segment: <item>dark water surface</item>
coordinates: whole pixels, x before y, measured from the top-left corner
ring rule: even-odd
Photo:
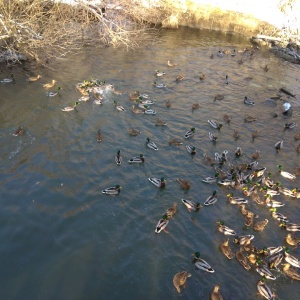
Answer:
[[[220,283],[224,299],[258,299],[256,284],[260,277],[254,268],[247,272],[234,258],[231,262],[217,249],[226,237],[216,230],[216,222],[222,220],[240,234],[255,234],[254,245],[258,247],[285,245],[286,231],[280,229],[266,207],[257,205],[249,198],[248,208],[259,215],[259,220],[270,219],[264,232],[254,232],[252,227],[245,229],[243,217],[236,206],[227,203],[226,196],[231,190],[214,184],[210,185],[201,182],[203,178],[214,175],[214,169],[203,161],[204,151],[212,158],[215,152],[229,151],[228,160],[234,164],[251,162],[251,153],[258,149],[261,153],[259,167],[265,166],[273,175],[273,179],[288,188],[300,187],[299,177],[293,182],[283,178],[277,173],[277,165],[281,163],[286,171],[293,172],[300,163],[296,148],[300,141],[294,141],[294,134],[299,133],[299,126],[291,130],[283,130],[285,122],[300,123],[299,100],[282,96],[293,105],[293,115],[286,118],[281,113],[282,101],[266,101],[266,97],[275,96],[279,88],[284,86],[300,96],[299,66],[284,62],[267,51],[256,51],[252,59],[245,55],[217,57],[218,50],[241,50],[250,45],[243,38],[207,31],[182,29],[174,31],[165,31],[157,43],[134,52],[111,49],[87,49],[79,55],[59,60],[52,65],[54,70],[40,70],[43,79],[29,84],[22,74],[15,74],[16,84],[0,85],[0,139],[1,143],[0,158],[1,199],[0,222],[1,254],[0,299],[206,299],[215,284]],[[81,102],[77,110],[69,113],[62,112],[61,108],[70,105],[81,96],[75,89],[75,84],[92,77],[112,83],[117,90],[124,91],[124,95],[106,94],[103,106]],[[279,299],[299,299],[300,282],[293,282],[279,271],[273,271],[278,280],[267,282]],[[155,104],[151,107],[157,111],[157,116],[133,114],[130,109],[132,105],[128,95],[136,90],[149,94]],[[190,214],[181,203],[182,197],[202,203],[215,189],[218,194],[218,203]],[[169,233],[154,234],[154,229],[160,217],[173,203],[178,203],[178,211],[167,227]],[[300,223],[299,211],[300,202],[283,196],[277,197],[286,204],[280,211],[288,216],[293,223]],[[195,269],[191,261],[191,254],[199,250],[203,258],[209,262],[216,271],[212,274]],[[187,269],[192,275],[180,295],[175,291],[172,281],[174,274]],[[60,95],[48,98],[42,85],[55,79],[62,88]],[[222,122],[224,113],[232,115],[231,125],[225,124],[220,131],[212,128],[206,120],[211,119]],[[113,197],[101,194],[102,189],[119,184],[123,187],[120,195]],[[156,80],[167,85],[163,90],[153,87],[155,69],[167,72],[164,76]],[[147,177],[166,178],[166,189],[160,190],[150,183]],[[142,165],[129,165],[126,160],[144,153],[146,162]],[[178,177],[191,180],[190,191],[182,191],[176,181]],[[145,146],[146,136],[155,142],[160,150],[154,151]],[[176,147],[168,144],[170,138],[182,138],[184,145]],[[194,137],[184,141],[184,133],[192,127],[197,128]],[[124,164],[117,166],[113,157],[120,148]],[[12,135],[20,124],[24,126],[27,134],[17,137]],[[130,126],[141,130],[140,136],[132,137],[127,133]],[[197,153],[193,158],[186,150],[187,143],[195,145]],[[279,140],[284,140],[284,148],[277,154],[273,145]],[[124,113],[117,111],[113,104],[114,99],[126,108]],[[234,152],[237,146],[241,146],[244,154],[241,158],[235,158]],[[243,102],[244,95],[255,101],[255,106],[246,106]],[[157,117],[168,122],[166,127],[154,126]],[[243,123],[247,114],[257,117],[257,122]],[[102,129],[103,141],[97,144],[96,137],[98,128]],[[215,145],[208,138],[209,131],[219,137]],[[260,136],[253,141],[250,134],[257,129],[261,130]],[[214,94],[225,94],[224,100],[213,102]],[[241,139],[233,140],[233,129],[240,131]],[[176,83],[176,75],[186,76],[184,81]],[[200,102],[200,109],[192,111],[191,105]],[[175,61],[177,66],[167,67],[167,60]],[[293,249],[292,254],[300,258],[300,249]],[[239,250],[230,237],[230,244],[234,251]],[[225,74],[229,75],[229,85],[224,84]],[[199,74],[206,74],[206,79],[200,82]],[[167,109],[165,102],[171,100],[172,106]],[[267,64],[270,69],[267,73],[262,68]],[[237,197],[242,191],[232,190]],[[237,64],[242,57],[245,63]],[[11,75],[9,70],[2,78]],[[214,60],[208,57],[214,52]],[[278,118],[271,117],[276,111]]]

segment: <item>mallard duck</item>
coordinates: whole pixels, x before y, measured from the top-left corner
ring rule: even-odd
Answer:
[[[225,123],[229,124],[232,119],[232,117],[226,114],[224,114],[223,119]]]
[[[263,167],[255,169],[253,173],[255,177],[259,177],[263,176],[266,169],[266,167]]]
[[[167,121],[166,123],[165,121],[158,118],[155,120],[155,125],[158,126],[166,126],[167,125]]]
[[[251,196],[252,200],[258,204],[259,205],[263,205],[265,204],[264,200],[261,199],[260,195],[259,195],[257,190],[253,191],[253,192]]]
[[[217,177],[220,175],[218,174],[220,173],[216,172],[214,177],[207,177],[203,179],[202,178],[202,182],[204,182],[210,184],[217,182]]]
[[[47,89],[54,87],[57,81],[53,79],[51,83],[44,84],[43,86],[46,90]]]
[[[144,109],[144,114],[151,115],[156,115],[156,111],[152,109]]]
[[[215,136],[210,132],[208,134],[209,138],[212,142],[216,142],[217,141],[217,137]]]
[[[164,215],[163,215],[161,219],[158,222],[155,229],[155,233],[161,233],[159,232],[163,231],[167,233],[169,233],[169,232],[165,230],[165,229],[169,222],[168,217],[166,214]]]
[[[115,185],[117,186],[107,188],[102,191],[103,194],[112,195],[118,195],[120,192],[122,187],[119,185]]]
[[[85,96],[80,97],[78,101],[82,102],[86,102],[90,101],[90,96],[89,95],[85,95]]]
[[[184,137],[187,139],[188,138],[192,137],[193,136],[195,132],[195,128],[192,128],[186,132]]]
[[[190,145],[186,145],[186,148],[188,152],[192,155],[195,155],[196,153],[196,148],[194,146]]]
[[[225,84],[227,84],[228,86],[229,82],[228,75],[225,76],[225,82],[224,80]]]
[[[290,268],[291,265],[288,263],[284,264],[282,264],[283,268],[283,273],[287,275],[289,277],[295,280],[300,280],[300,274],[295,270]]]
[[[165,88],[166,86],[166,85],[162,83],[157,83],[155,80],[153,84],[153,85],[158,88]]]
[[[268,300],[275,299],[275,293],[274,295],[268,285],[263,281],[266,279],[262,278],[264,279],[258,281],[257,285],[257,289],[260,295],[264,298]]]
[[[298,125],[294,122],[290,122],[292,123],[286,123],[285,122],[284,129],[292,129],[296,127]]]
[[[217,53],[218,58],[219,57],[223,57],[224,55],[223,51],[219,50]]]
[[[292,107],[290,103],[288,102],[284,102],[282,105],[282,114],[284,115],[288,115],[289,113],[292,109]]]
[[[150,141],[150,138],[146,138],[147,142],[146,140],[146,145],[147,147],[156,151],[158,150],[158,148],[154,142]]]
[[[258,257],[255,253],[252,253],[248,255],[247,254],[247,258],[251,265],[252,263],[253,265],[256,264]]]
[[[254,132],[253,130],[252,137],[253,140],[259,136],[260,132],[259,130],[255,130]]]
[[[206,75],[205,74],[201,74],[199,77],[200,80],[204,80],[206,77]]]
[[[118,111],[123,112],[125,111],[125,109],[122,105],[118,104],[114,99],[114,105]]]
[[[250,211],[248,211],[246,215],[244,217],[244,224],[246,227],[250,227],[253,223],[254,215],[254,213]]]
[[[190,181],[180,178],[177,178],[176,180],[180,185],[181,189],[185,190],[189,190],[190,188]]]
[[[276,280],[276,278],[271,272],[265,264],[264,265],[260,259],[258,259],[256,263],[257,264],[256,271],[262,276],[268,279],[272,280]]]
[[[300,268],[300,261],[295,257],[290,254],[290,249],[285,247],[284,256],[285,261],[291,265],[297,268]]]
[[[13,135],[15,136],[19,136],[24,134],[25,133],[25,129],[21,126],[19,126],[19,127],[15,132]]]
[[[294,188],[292,191],[295,198],[300,198],[300,190],[298,188]]]
[[[26,80],[26,81],[31,82],[37,81],[38,79],[42,77],[41,75],[37,75],[37,76],[28,77]]]
[[[234,130],[233,134],[233,138],[236,140],[240,138],[240,135],[238,131],[236,130]]]
[[[182,81],[185,77],[181,75],[178,75],[175,80],[176,80],[176,82]]]
[[[140,134],[141,132],[142,131],[133,128],[129,128],[128,133],[132,136],[136,136]]]
[[[72,111],[76,109],[76,108],[79,103],[80,102],[74,102],[74,105],[72,106],[66,107],[62,109],[61,110],[61,111],[66,112]]]
[[[184,199],[182,199],[183,204],[186,206],[189,212],[193,211],[197,211],[202,207],[200,203],[196,202],[198,203],[196,203],[190,200]]]
[[[268,72],[269,68],[267,64],[266,64],[263,69],[265,72]]]
[[[285,195],[286,196],[294,198],[295,197],[294,192],[294,190],[291,190],[285,187],[282,187],[280,183],[277,183],[277,189],[280,193],[281,194]]]
[[[100,129],[99,129],[97,133],[97,139],[96,137],[97,142],[101,142],[102,140],[102,133]]]
[[[178,292],[179,293],[181,292],[181,288],[184,287],[185,287],[187,278],[192,276],[191,274],[186,271],[184,271],[177,273],[173,278],[173,284]]]
[[[211,196],[207,197],[207,198],[204,203],[205,207],[206,206],[212,205],[216,203],[218,199],[217,198],[217,192],[215,191],[213,191],[213,194]]]
[[[220,94],[218,94],[214,96],[214,101],[219,100],[219,101],[224,99],[224,95]]]
[[[209,59],[213,59],[214,58],[214,54],[212,52],[209,57],[211,58]]]
[[[215,160],[208,156],[207,153],[204,153],[203,156],[205,163],[209,164],[210,165],[214,165],[215,164]]]
[[[137,164],[143,163],[145,162],[145,158],[144,158],[143,154],[139,154],[141,155],[138,157],[134,157],[132,158],[128,161],[130,164],[135,163],[139,163]]]
[[[118,150],[116,156],[115,157],[115,161],[117,165],[121,165],[122,163],[122,158],[120,154],[120,150]]]
[[[167,64],[169,67],[172,67],[177,65],[177,63],[173,63],[169,60],[168,59]]]
[[[155,70],[155,74],[157,77],[161,77],[166,74],[165,72],[157,70]]]
[[[257,118],[249,115],[244,118],[244,122],[247,123],[253,122],[257,120]]]
[[[213,128],[217,129],[221,129],[223,125],[222,124],[217,122],[213,120],[208,120],[208,122]]]
[[[171,107],[171,101],[168,99],[166,102],[166,107],[169,108]]]
[[[148,178],[149,181],[157,187],[162,188],[164,188],[166,184],[166,182],[164,178],[163,177],[160,179],[152,177]]]
[[[235,256],[237,260],[244,268],[244,269],[249,270],[251,269],[251,267],[249,263],[246,255],[245,255],[242,247],[240,247],[240,248],[235,254]]]
[[[270,210],[271,213],[272,211],[272,217],[278,221],[283,222],[287,222],[289,221],[288,218],[281,213],[277,212],[277,208],[276,207],[268,209]]]
[[[218,231],[226,235],[236,235],[236,232],[232,229],[231,229],[225,225],[224,226],[224,222],[222,221],[217,222],[218,225],[217,226]]]
[[[243,216],[246,216],[247,215],[249,211],[244,207],[247,207],[243,204],[242,204],[238,207],[240,207],[240,211]],[[228,194],[231,195],[233,194]]]
[[[129,93],[129,98],[131,101],[135,101],[140,99],[140,92],[138,91],[136,91],[134,92],[130,94]]]
[[[173,205],[167,209],[165,213],[169,219],[170,218],[173,217],[177,212],[177,205],[179,204],[175,203]]]
[[[139,109],[134,106],[136,105],[132,105],[132,109],[131,107],[132,112],[136,114],[140,114],[144,113],[144,111]]]
[[[233,259],[234,255],[229,245],[229,238],[228,238],[221,244],[220,248],[223,254],[229,259]]]
[[[227,198],[230,203],[233,204],[241,205],[242,204],[247,204],[248,202],[249,201],[245,199],[240,197],[233,197],[233,193],[229,193],[231,194],[227,194]]]
[[[296,140],[300,140],[300,133],[296,134],[294,136],[295,141]]]
[[[199,109],[200,108],[200,104],[199,103],[195,103],[193,104],[192,105],[192,110]]]
[[[211,265],[204,260],[205,259],[200,258],[200,252],[195,252],[194,255],[194,259],[193,261],[196,268],[199,269],[203,270],[210,273],[214,273],[214,269],[210,266]]]
[[[288,231],[294,232],[299,231],[300,231],[300,226],[299,224],[291,223],[289,223],[284,221],[280,223],[279,226],[284,229]]]
[[[294,246],[299,245],[300,243],[300,238],[293,237],[291,233],[288,233],[285,240],[287,244]]]
[[[93,102],[94,104],[99,105],[103,104],[101,100],[99,99],[95,99]]]
[[[249,97],[245,96],[243,102],[244,100],[244,104],[251,105],[255,105],[254,101],[253,101],[247,98]]]
[[[45,94],[49,97],[53,97],[57,95],[58,95],[58,94],[61,89],[61,87],[59,87],[58,86],[57,91],[53,92],[54,91],[48,92]]]
[[[249,245],[254,238],[254,235],[242,235],[244,236],[239,236],[234,239],[234,243],[235,243],[239,245],[244,246]]]
[[[279,201],[274,201],[276,200],[271,199],[271,195],[267,194],[267,196],[265,200],[265,203],[268,207],[275,208],[284,206],[285,204]]]
[[[280,175],[288,179],[292,180],[296,179],[296,176],[292,174],[285,171],[282,171],[283,168],[282,165],[278,165]]]
[[[235,151],[235,155],[238,157],[242,156],[242,152],[241,147],[237,147]]]
[[[255,150],[255,152],[251,154],[251,158],[254,160],[256,160],[260,158],[260,151],[259,150]]]
[[[277,152],[283,148],[283,141],[282,140],[277,142],[276,142],[274,146],[275,146],[276,152]]]
[[[172,138],[170,139],[169,140],[169,145],[171,145],[178,146],[183,144],[183,142],[181,140]]]
[[[261,221],[254,222],[253,227],[254,230],[259,232],[264,230],[269,221],[267,220],[269,219],[265,219]]]
[[[213,289],[211,293],[210,294],[210,300],[223,300],[223,298],[219,290],[220,288],[220,284],[216,284]]]
[[[5,78],[1,80],[0,79],[0,83],[15,83],[15,81],[14,74],[11,74],[11,78]]]

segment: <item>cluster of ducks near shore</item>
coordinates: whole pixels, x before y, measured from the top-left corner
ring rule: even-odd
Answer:
[[[286,205],[285,201],[277,201],[282,196],[282,200],[294,200],[300,198],[300,189],[295,186],[292,190],[285,187],[279,182],[274,181],[272,174],[268,172],[266,167],[258,167],[258,161],[260,157],[260,151],[256,150],[251,156],[252,160],[247,163],[242,163],[235,165],[229,161],[229,155],[240,158],[243,154],[242,147],[238,147],[233,154],[225,150],[221,153],[216,152],[212,158],[205,152],[203,156],[204,163],[212,166],[212,175],[202,179],[204,183],[222,186],[228,188],[227,201],[241,214],[246,228],[252,227],[256,233],[262,232],[269,223],[268,219],[260,220],[258,215],[248,208],[251,202],[256,206],[269,210],[271,216],[278,224],[278,228],[287,231],[285,241],[287,245],[273,246],[261,248],[256,247],[253,243],[255,236],[251,234],[245,235],[239,235],[222,221],[218,221],[216,227],[219,232],[226,236],[234,236],[233,245],[238,245],[238,250],[234,253],[229,242],[229,238],[225,238],[219,249],[229,261],[235,257],[241,265],[247,271],[254,268],[261,278],[257,283],[257,290],[264,299],[274,299],[275,295],[267,283],[267,280],[276,280],[282,273],[295,280],[300,280],[300,275],[297,270],[300,266],[300,262],[298,258],[291,254],[291,248],[300,246],[300,237],[295,236],[295,232],[300,231],[300,224],[294,223],[286,216],[280,212],[280,208]],[[124,94],[115,89],[112,85],[96,79],[90,79],[77,84],[76,88],[82,95],[73,105],[60,109],[64,112],[74,111],[80,102],[92,101],[98,105],[102,105],[105,98],[112,93],[119,95]],[[151,108],[154,103],[148,95],[136,91],[129,94],[129,100],[132,101],[131,110],[133,114],[142,114],[155,115],[156,111]],[[197,212],[204,206],[216,205],[218,198],[218,194],[216,190],[202,204],[184,198],[180,202],[187,208],[188,212]],[[155,233],[168,232],[166,228],[177,211],[178,202],[164,211],[155,228]],[[295,98],[294,94],[285,88],[280,88],[279,93],[269,98],[269,100],[282,100],[282,106],[281,113],[288,117],[292,111],[292,103],[282,99],[282,94]],[[200,252],[196,251],[193,256],[193,263],[196,269],[211,273],[215,272],[212,266],[202,258]],[[174,275],[173,283],[179,294],[192,274],[185,270]],[[223,124],[213,120],[207,120],[213,131],[208,133],[208,139],[215,144],[219,138],[212,132],[222,130]],[[184,134],[182,139],[169,139],[169,145],[178,146],[183,145],[183,140],[188,140],[196,134],[196,128],[192,127]],[[300,167],[293,174],[283,170],[283,165],[278,165],[278,173],[283,179],[295,182],[300,174]],[[118,185],[103,189],[102,194],[115,196],[121,192],[122,187]],[[166,186],[166,179],[151,177],[147,179],[156,187],[162,189]],[[215,300],[223,298],[220,292],[220,282],[214,286],[209,298]],[[189,190],[191,186],[191,181],[181,178],[176,178],[180,188],[184,190]],[[143,164],[145,160],[144,154],[128,159],[128,164]],[[225,55],[236,56],[236,50],[227,52],[223,51],[210,55],[212,59],[216,56],[221,58]],[[148,137],[145,142],[146,146],[154,151],[159,151],[158,146]],[[189,144],[185,146],[188,155],[194,155],[198,152],[194,145]],[[283,147],[283,140],[274,142],[274,151],[280,152]],[[115,163],[120,166],[123,161],[120,149],[115,156]],[[241,101],[246,105],[255,105],[254,101],[245,96]],[[251,58],[255,51],[251,48],[243,50],[243,54]],[[284,129],[291,130],[298,125],[294,122],[284,124]],[[21,125],[13,135],[18,136],[25,134],[25,129]],[[114,100],[114,107],[121,113],[127,110]],[[155,126],[167,126],[167,122],[157,118],[155,122]],[[96,136],[97,142],[102,142],[103,138],[101,129],[98,129]],[[162,79],[166,73],[156,69],[154,76]],[[133,136],[141,134],[138,129],[130,128],[128,133]],[[47,96],[54,97],[61,91],[59,86],[56,91],[47,92]],[[156,88],[163,89],[166,85],[155,80],[153,84]],[[1,80],[0,83],[14,83],[15,79],[12,74],[11,78]],[[221,101],[225,95],[218,94],[213,96],[212,101]],[[233,120],[230,115],[224,114],[223,121],[228,124]],[[52,83],[42,85],[46,89],[53,88],[57,82],[53,79]],[[243,121],[252,122],[256,121],[256,117],[248,115]],[[251,134],[253,140],[260,136],[260,131],[256,130]],[[239,132],[235,129],[232,136],[237,141],[240,137]],[[184,81],[184,76],[179,75],[173,79],[177,82]],[[195,110],[200,108],[200,103],[194,103],[190,109]],[[30,82],[38,80],[42,77],[38,76],[26,79]],[[177,64],[167,61],[167,65],[170,69]],[[224,84],[230,84],[227,74],[224,79]],[[199,81],[205,80],[205,74],[200,74]],[[167,109],[173,105],[170,101],[166,101]],[[300,134],[294,134],[295,140],[300,140]],[[300,144],[295,150],[300,154]],[[265,66],[263,71],[267,72],[269,68]],[[237,62],[242,65],[243,58]],[[243,193],[242,197],[234,196]],[[279,276],[274,276],[275,271]],[[292,205],[291,201],[287,204]]]

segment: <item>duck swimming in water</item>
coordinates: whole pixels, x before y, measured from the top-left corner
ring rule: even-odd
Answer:
[[[156,151],[158,150],[158,148],[154,142],[150,141],[150,138],[145,139],[147,140],[146,145],[147,147]]]
[[[158,222],[155,229],[155,233],[161,233],[159,232],[163,231],[166,233],[170,233],[164,228],[166,228],[169,222],[168,217],[166,214],[164,215],[163,215],[161,219]]]
[[[161,188],[165,187],[166,183],[165,179],[163,177],[160,179],[152,177],[151,177],[147,179],[149,180],[149,181],[157,187]]]
[[[185,137],[186,139],[192,137],[193,136],[195,132],[195,128],[192,128],[185,133]]]
[[[64,111],[62,112],[69,112],[75,110],[77,106],[79,103],[78,102],[74,102],[74,105],[72,106],[66,107],[60,110]]]
[[[182,287],[185,287],[187,278],[192,276],[191,274],[186,271],[176,273],[173,279],[173,284],[175,287],[178,293],[180,293]]]
[[[1,80],[0,79],[0,83],[15,83],[15,81],[14,74],[11,74],[11,78],[5,78]]]
[[[120,192],[122,187],[119,185],[115,185],[117,186],[107,188],[102,191],[103,194],[112,195],[118,195]]]
[[[19,136],[24,134],[25,133],[25,129],[21,126],[19,126],[19,127],[15,132],[13,135],[15,136]]]
[[[254,101],[253,101],[247,98],[249,97],[245,96],[244,99],[244,104],[251,105],[255,105]]]
[[[197,211],[202,207],[200,203],[196,202],[198,203],[196,203],[190,200],[184,199],[182,199],[183,204],[186,206],[189,212],[193,211]]]
[[[205,259],[200,258],[200,252],[195,252],[194,255],[194,259],[193,261],[196,268],[199,269],[203,270],[210,273],[214,273],[214,269],[210,266],[211,265],[204,260]]]

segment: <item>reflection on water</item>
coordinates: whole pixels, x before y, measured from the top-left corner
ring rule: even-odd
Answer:
[[[245,271],[236,260],[228,261],[218,249],[225,237],[216,231],[216,222],[222,220],[240,234],[255,234],[254,244],[258,247],[285,245],[286,231],[281,230],[266,208],[251,202],[247,207],[258,215],[260,220],[268,217],[269,223],[264,231],[259,233],[243,228],[244,220],[237,207],[226,202],[226,195],[230,190],[215,184],[207,185],[200,180],[215,173],[213,167],[203,162],[203,153],[214,158],[214,153],[228,150],[228,161],[234,165],[251,162],[252,152],[260,150],[259,166],[265,166],[277,182],[288,188],[299,187],[299,177],[293,182],[279,176],[276,165],[282,164],[285,170],[291,172],[299,165],[299,156],[295,149],[299,143],[293,137],[300,129],[283,130],[286,122],[300,123],[298,99],[282,96],[294,106],[292,116],[284,117],[281,113],[282,100],[264,100],[275,95],[282,85],[299,95],[299,67],[279,60],[267,51],[255,51],[253,56],[239,53],[235,56],[216,57],[219,50],[243,50],[249,43],[241,37],[206,31],[182,29],[164,31],[158,43],[135,52],[125,52],[114,49],[87,49],[78,55],[59,60],[52,65],[56,71],[42,70],[42,77],[38,82],[28,83],[22,74],[15,74],[16,85],[1,85],[0,167],[1,171],[1,236],[2,270],[0,278],[2,284],[1,298],[6,299],[164,299],[183,297],[187,299],[205,299],[218,281],[225,299],[258,299],[256,286],[259,276],[255,270]],[[81,97],[74,85],[92,77],[113,84],[117,90],[123,91],[122,95],[106,93],[103,106],[81,102],[76,111],[65,113],[60,108],[71,105]],[[148,94],[155,103],[152,107],[157,111],[157,116],[133,114],[128,95],[136,90]],[[293,283],[279,271],[273,271],[278,280],[267,283],[280,299],[297,299],[298,283]],[[178,212],[169,222],[167,229],[170,233],[155,234],[154,229],[163,212],[174,203],[179,203]],[[198,212],[189,213],[181,203],[182,198],[202,203],[216,190],[219,198],[215,205],[203,208]],[[288,216],[292,222],[299,223],[299,201],[281,196],[276,199],[286,204],[280,211]],[[209,262],[216,271],[213,275],[194,269],[190,255],[199,250],[203,258]],[[179,297],[172,283],[173,276],[184,269],[193,274]],[[55,78],[62,89],[57,97],[47,97],[42,85]],[[230,124],[224,124],[221,130],[213,129],[206,120],[222,121],[225,113],[233,117]],[[102,189],[117,185],[123,186],[121,193],[114,197],[101,194]],[[166,189],[160,190],[148,181],[148,177],[166,178]],[[129,159],[142,153],[145,157],[145,164],[132,165],[127,163]],[[187,191],[181,190],[177,181],[179,177],[191,181],[191,188]],[[20,124],[27,130],[24,136],[16,137],[12,134]],[[147,136],[157,144],[159,151],[147,148],[145,144]],[[115,164],[114,157],[119,149],[124,160],[120,167]],[[192,127],[196,128],[194,137],[184,140],[184,133]],[[277,154],[273,145],[280,140],[284,140],[284,148]],[[195,145],[197,153],[192,157],[185,148],[187,144]],[[142,131],[138,136],[130,136],[127,130],[132,127]],[[254,107],[243,104],[244,95],[255,101]],[[118,112],[113,104],[114,100],[125,107],[126,112]],[[171,138],[183,140],[183,145],[175,146],[168,143]],[[255,116],[258,120],[250,124],[243,122],[247,115]],[[244,155],[237,159],[233,152],[240,145]],[[156,117],[166,121],[168,126],[155,126]],[[208,131],[219,138],[215,144],[208,139]],[[158,78],[154,76],[155,70],[165,71],[166,75]],[[102,143],[96,142],[98,128],[102,130]],[[161,89],[152,86],[155,80],[167,86]],[[224,100],[213,101],[216,94],[224,94]],[[260,129],[260,135],[253,141],[252,132]],[[176,62],[177,66],[167,67],[167,59]],[[292,249],[293,255],[300,257],[299,249]],[[192,110],[193,103],[199,103],[201,108]],[[241,135],[237,140],[233,136],[234,129]],[[178,75],[185,76],[183,81],[175,82]],[[230,238],[230,243],[235,252],[238,248]],[[205,80],[199,80],[199,74],[206,74]],[[224,82],[226,74],[230,80],[228,86]],[[234,191],[235,196],[242,196],[241,191]],[[172,107],[165,107],[168,99]],[[264,69],[266,64],[269,69],[267,73]]]

